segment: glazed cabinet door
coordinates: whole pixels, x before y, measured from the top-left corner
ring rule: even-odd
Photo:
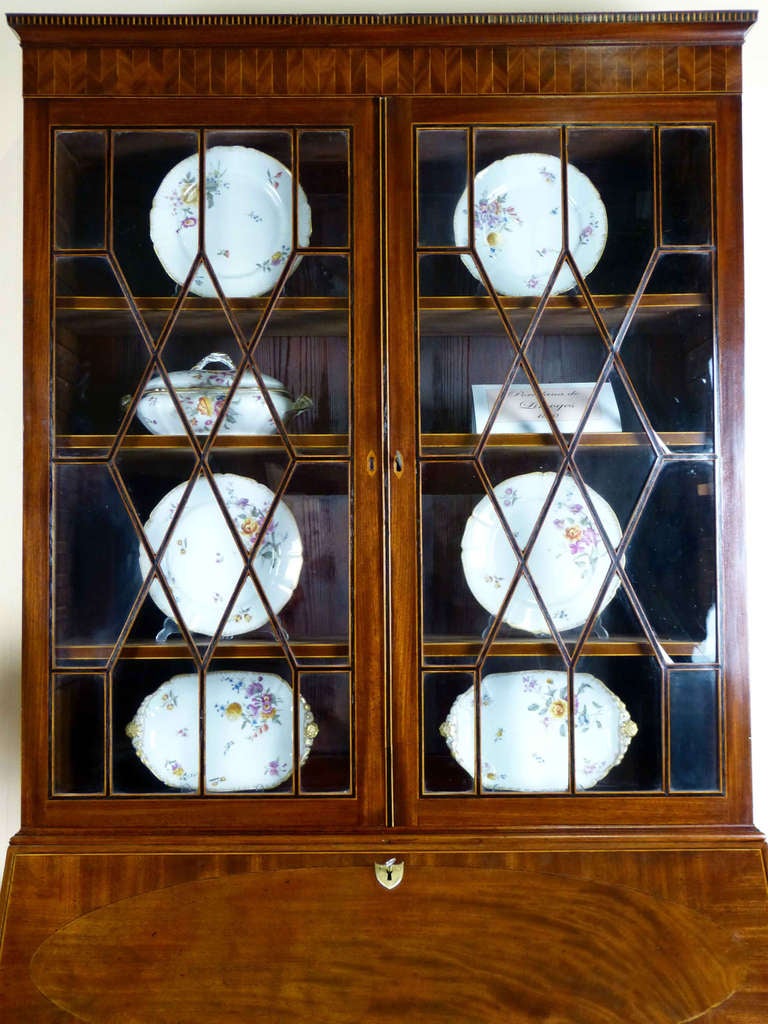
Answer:
[[[727,201],[734,108],[725,103],[667,104],[523,102],[446,103],[426,100],[395,106],[390,134],[390,198],[411,194],[412,204],[399,202],[390,266],[391,330],[402,355],[389,361],[393,393],[391,423],[399,470],[393,478],[393,576],[400,584],[394,639],[398,751],[396,816],[403,822],[437,825],[643,823],[718,818],[728,803],[724,680],[738,693],[738,661],[726,672],[722,586],[729,541],[718,529],[719,514],[733,496],[731,468],[718,431],[728,411],[718,389],[728,341],[717,334],[726,294],[739,295],[738,270],[724,256],[737,205]],[[416,310],[415,324],[408,323],[401,307]]]
[[[51,194],[50,210],[27,208],[42,243],[27,262],[42,295],[50,268],[50,331],[41,306],[34,343],[39,354],[51,340],[50,445],[39,460],[38,488],[50,487],[53,520],[49,541],[42,517],[28,529],[39,537],[38,556],[50,549],[51,648],[39,666],[47,708],[32,742],[40,752],[36,812],[49,825],[71,820],[75,799],[79,823],[264,828],[334,827],[379,821],[383,809],[381,489],[380,348],[374,104],[368,101],[307,103],[156,103],[150,100],[113,106],[100,102],[30,107],[29,148],[51,146],[50,183],[40,165],[37,195]],[[32,400],[43,410],[49,395],[39,389]]]

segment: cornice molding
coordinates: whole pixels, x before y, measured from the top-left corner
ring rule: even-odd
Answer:
[[[717,11],[679,11],[631,12],[439,14],[263,14],[170,15],[128,14],[8,14],[8,24],[15,29],[30,27],[83,28],[155,28],[321,26],[471,26],[608,25],[637,24],[659,25],[666,24],[751,24],[758,18],[755,10],[721,10]]]

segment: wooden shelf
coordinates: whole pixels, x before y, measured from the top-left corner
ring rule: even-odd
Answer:
[[[292,335],[315,334],[319,336],[347,336],[349,329],[350,300],[346,297],[282,297],[271,312],[267,329],[268,334]],[[135,324],[128,300],[122,296],[65,296],[57,296],[55,307],[57,326],[71,328],[84,335],[102,334],[123,333]],[[212,319],[224,323],[225,313],[219,300],[189,296],[181,304],[177,323],[187,333],[210,331]],[[267,297],[231,299],[227,302],[235,320],[246,332],[255,328],[267,305]],[[136,307],[148,324],[161,326],[179,301],[175,296],[149,296],[135,298]]]
[[[56,452],[58,457],[93,457],[104,458],[109,454],[115,442],[115,435],[59,435],[56,439]],[[290,441],[299,454],[327,455],[347,457],[351,454],[348,434],[289,434]],[[192,451],[187,435],[175,435],[127,434],[120,443],[120,450],[162,452]],[[286,451],[280,435],[239,435],[223,434],[216,438],[211,455],[223,449],[230,450]],[[201,445],[206,439],[202,434],[199,438]]]
[[[434,434],[422,434],[421,455],[468,455],[473,453],[479,440],[479,434],[448,433]],[[650,447],[648,436],[641,432],[617,432],[613,433],[584,433],[578,444],[582,448]],[[509,434],[499,434],[488,435],[487,445],[494,448],[503,447],[525,448],[556,447],[556,441],[551,433]],[[689,448],[700,447],[712,451],[713,435],[700,431],[659,432],[658,437],[669,448]]]
[[[467,638],[428,638],[423,645],[424,667],[428,669],[436,667],[430,663],[442,659],[477,658],[482,648],[482,640]],[[491,656],[561,656],[556,643],[550,638],[532,637],[502,638],[495,641],[490,652]],[[653,648],[645,638],[617,638],[611,639],[587,640],[582,651],[583,656],[647,656],[653,654]],[[661,646],[671,658],[690,657],[697,646],[693,642],[660,639]]]
[[[326,641],[293,641],[289,639],[288,644],[299,663],[314,660],[326,663],[333,660],[335,668],[343,668],[349,664],[350,652],[348,643],[340,638]],[[283,647],[277,642],[270,639],[233,640],[223,638],[216,647],[216,659],[273,659],[283,657]],[[106,644],[72,644],[57,646],[55,652],[56,665],[58,669],[93,665],[103,669],[113,652],[113,646]],[[189,649],[183,639],[176,638],[163,642],[127,642],[119,655],[121,660],[162,660],[185,659],[190,657]],[[210,640],[206,637],[199,646],[204,649]]]
[[[466,333],[505,334],[495,303],[488,296],[420,296],[419,301],[419,325],[421,334],[439,334],[454,335]],[[596,330],[590,311],[583,296],[552,296],[547,302],[540,326],[541,330],[575,331]],[[642,295],[633,322],[648,322],[677,312],[711,310],[711,297],[703,293],[663,293]],[[611,331],[618,327],[626,315],[634,296],[630,294],[593,295],[595,306]],[[527,327],[536,310],[539,300],[534,297],[513,297],[501,296],[499,302],[517,331],[521,332]]]

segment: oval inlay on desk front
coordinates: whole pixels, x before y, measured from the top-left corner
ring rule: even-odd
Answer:
[[[290,1020],[320,1024],[527,1024],[681,1024],[725,1000],[738,986],[743,970],[729,934],[701,914],[634,890],[567,877],[498,869],[407,865],[402,885],[388,892],[378,884],[371,867],[284,869],[183,883],[114,903],[76,919],[47,939],[38,949],[31,964],[33,981],[44,995],[85,1022],[119,1024],[287,1024]]]

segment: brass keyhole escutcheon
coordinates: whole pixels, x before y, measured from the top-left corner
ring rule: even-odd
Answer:
[[[383,887],[387,889],[393,889],[399,885],[403,878],[404,872],[404,862],[397,862],[395,858],[391,858],[383,863],[374,863],[376,878]]]
[[[398,449],[394,454],[393,463],[393,469],[395,476],[399,478],[402,474],[404,469],[404,460],[401,453]]]

